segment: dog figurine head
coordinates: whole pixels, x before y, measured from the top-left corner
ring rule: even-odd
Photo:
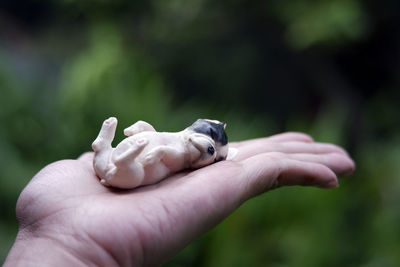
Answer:
[[[225,160],[227,156],[228,152],[228,139],[226,133],[225,134],[226,123],[215,120],[199,119],[190,126],[186,129],[189,130],[190,134],[189,140],[200,153],[200,156],[196,160],[191,163],[191,167],[196,168],[202,167],[218,161]]]

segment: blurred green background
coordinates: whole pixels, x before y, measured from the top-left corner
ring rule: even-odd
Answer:
[[[342,180],[339,188],[331,190],[297,187],[289,187],[272,191],[249,201],[209,233],[201,237],[168,262],[167,266],[400,266],[400,15],[400,1],[323,0],[261,1],[161,0],[139,1],[107,0],[62,0],[56,1],[23,0],[19,1],[2,1],[0,7],[0,259],[4,260],[16,235],[15,203],[20,192],[34,174],[47,164],[60,159],[76,157],[89,149],[105,117],[116,116],[119,120],[117,141],[122,139],[122,129],[140,119],[148,121],[160,130],[177,131],[187,126],[200,116],[228,121],[228,135],[232,141],[270,135],[284,131],[302,131],[313,135],[317,141],[337,143],[347,148],[357,163],[357,171],[353,176]]]

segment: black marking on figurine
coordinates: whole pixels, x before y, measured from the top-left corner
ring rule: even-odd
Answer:
[[[222,157],[219,158],[216,158],[214,161],[214,163],[219,162],[225,159]]]
[[[220,143],[221,145],[225,145],[228,143],[228,139],[224,129],[225,124],[224,122],[216,123],[213,122],[208,120],[202,119],[198,119],[197,121],[192,124],[189,128],[195,132],[207,135],[211,137],[214,141]]]

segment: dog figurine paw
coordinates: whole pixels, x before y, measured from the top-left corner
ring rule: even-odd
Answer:
[[[128,137],[122,140],[114,149],[111,144],[114,138],[117,125],[117,119],[112,117],[104,121],[98,136],[93,143],[92,147],[95,153],[93,164],[96,174],[100,177],[100,181],[103,185],[126,189],[134,188],[143,185],[154,184],[172,174],[185,169],[195,169],[200,168],[218,161],[225,160],[228,155],[228,142],[225,130],[226,124],[215,120],[199,119],[190,126],[182,131],[174,133],[168,132],[158,132],[148,123],[143,121],[139,121],[124,130],[124,134]]]

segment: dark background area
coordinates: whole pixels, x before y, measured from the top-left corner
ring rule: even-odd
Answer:
[[[89,149],[105,117],[116,116],[119,120],[117,141],[122,139],[122,129],[140,119],[148,121],[161,131],[178,131],[202,116],[228,122],[227,132],[232,141],[270,135],[284,131],[301,131],[311,134],[318,141],[336,143],[345,147],[355,159],[358,168],[353,176],[342,180],[339,188],[331,190],[297,187],[290,187],[272,191],[249,201],[213,230],[200,238],[168,262],[167,266],[400,266],[400,163],[400,2],[395,0],[372,1],[344,0],[243,1],[177,0],[126,1],[118,0],[81,1],[75,0],[46,1],[25,0],[0,2],[0,258],[5,259],[16,235],[15,203],[20,192],[34,174],[47,164],[60,159],[76,157]]]

